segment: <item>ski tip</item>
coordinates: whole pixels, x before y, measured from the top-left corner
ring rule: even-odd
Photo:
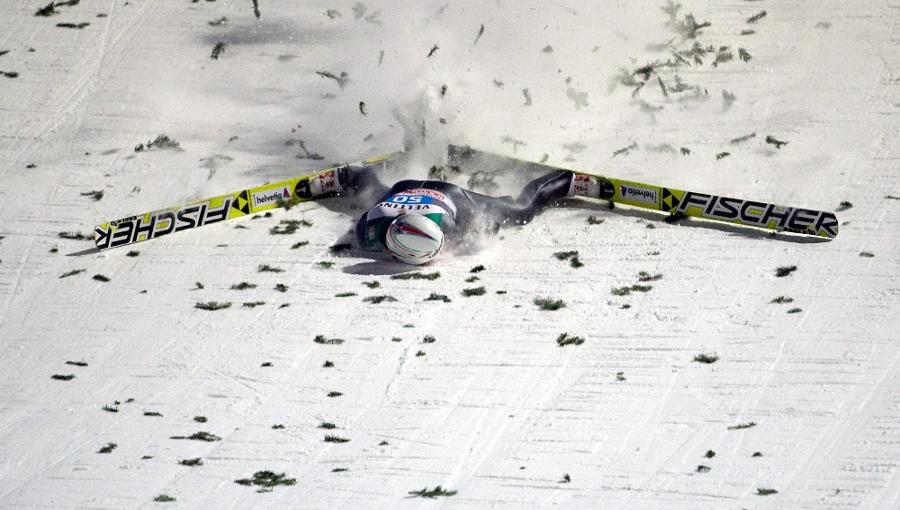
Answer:
[[[839,232],[839,222],[836,216],[833,212],[821,212],[818,217],[814,225],[810,227],[814,231],[817,236],[825,238],[829,240],[836,238]]]

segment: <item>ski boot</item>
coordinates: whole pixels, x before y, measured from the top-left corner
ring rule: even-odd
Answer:
[[[586,174],[574,173],[569,193],[569,196],[577,196],[598,199],[611,200],[615,193],[615,189],[612,183],[607,179],[600,177]]]
[[[331,168],[323,171],[303,178],[298,181],[295,187],[295,192],[296,196],[302,199],[312,199],[330,195],[335,195],[340,193],[344,189],[341,183],[341,173],[350,171],[349,166],[338,168]]]

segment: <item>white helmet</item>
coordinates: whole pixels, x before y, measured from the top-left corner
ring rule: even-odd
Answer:
[[[425,264],[431,261],[441,249],[444,239],[444,234],[440,227],[437,223],[423,215],[417,214],[404,214],[394,219],[387,229],[385,240],[385,245],[395,258],[405,263],[417,265]]]

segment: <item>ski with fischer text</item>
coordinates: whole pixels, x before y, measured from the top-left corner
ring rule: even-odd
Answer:
[[[176,206],[127,217],[97,225],[94,230],[94,241],[99,250],[129,245],[177,232],[227,220],[238,218],[279,207],[285,204],[310,200],[320,195],[317,190],[327,189],[337,182],[339,169],[347,167],[373,167],[385,165],[402,153],[391,153],[347,165],[339,165],[289,179],[195,201],[184,205]]]
[[[481,168],[507,168],[522,171],[542,171],[564,170],[575,173],[575,187],[586,187],[588,178],[596,178],[599,182],[600,194],[598,198],[616,203],[688,217],[704,219],[772,230],[795,233],[833,239],[838,235],[839,225],[835,213],[825,211],[715,195],[603,176],[588,171],[564,168],[526,161],[476,150],[471,148],[451,145],[448,149],[450,163],[475,164]]]

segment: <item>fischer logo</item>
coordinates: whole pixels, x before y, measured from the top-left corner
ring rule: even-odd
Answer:
[[[290,192],[287,187],[280,189],[273,189],[255,193],[252,195],[252,199],[254,208],[276,202],[279,200],[289,200],[291,196]]]
[[[620,185],[620,193],[623,199],[652,204],[657,204],[657,191],[625,185]]]
[[[737,222],[747,225],[776,229],[834,238],[837,234],[839,226],[837,218],[830,212],[779,206],[772,204],[692,192],[686,192],[677,208],[678,212],[687,214],[693,210],[701,217]]]
[[[142,216],[136,216],[111,223],[102,228],[98,226],[95,230],[95,244],[99,250],[130,244],[163,236],[175,232],[198,227],[228,219],[228,214],[232,203],[230,198],[226,198],[219,207],[210,207],[210,201],[186,205],[178,209],[168,210],[156,213],[146,218]]]

